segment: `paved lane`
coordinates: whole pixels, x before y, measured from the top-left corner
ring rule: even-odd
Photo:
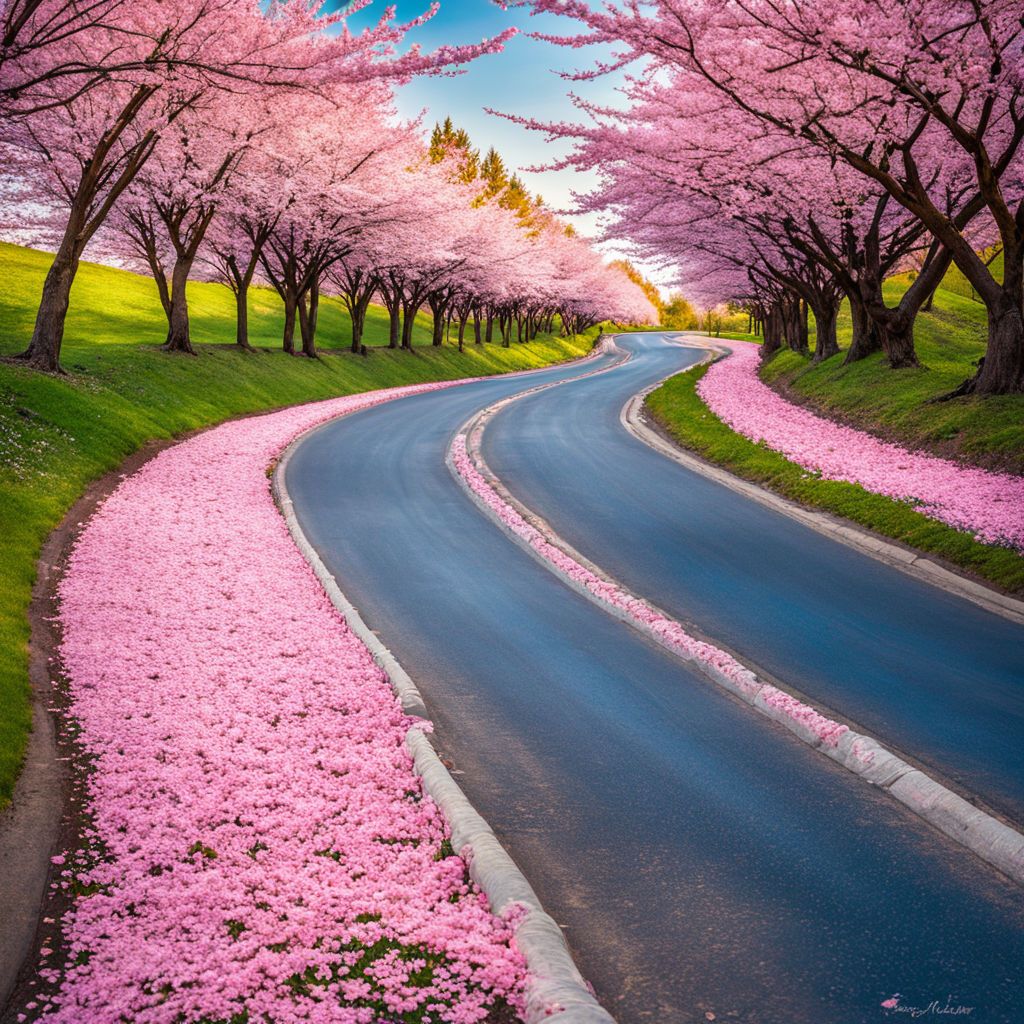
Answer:
[[[679,355],[656,336],[628,336],[619,342],[637,356],[617,372],[527,397],[504,410],[486,430],[483,453],[490,466],[514,493],[583,553],[640,594],[802,691],[817,706],[828,706],[1024,824],[1024,628],[860,554],[668,460],[628,434],[618,420],[627,399],[677,366]]]
[[[333,423],[302,442],[288,467],[288,483],[302,526],[346,591],[416,679],[437,722],[438,744],[464,774],[459,780],[535,885],[606,1005],[625,1022],[729,1020],[766,1024],[852,1024],[883,1019],[880,1001],[896,991],[920,1005],[952,995],[981,1021],[1017,1021],[1024,1003],[1024,898],[967,854],[773,724],[691,674],[682,664],[570,591],[484,519],[447,472],[442,457],[455,428],[477,408],[523,388],[525,382],[499,379],[392,403]],[[694,355],[672,348],[673,365],[684,366]],[[540,379],[582,372],[553,369]]]

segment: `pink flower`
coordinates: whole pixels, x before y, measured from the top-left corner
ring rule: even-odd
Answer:
[[[744,342],[730,342],[733,354],[711,365],[697,386],[698,393],[712,411],[733,429],[756,443],[761,443],[822,478],[854,483],[873,493],[911,504],[919,513],[971,534],[981,543],[1001,544],[1024,552],[1024,478],[961,465],[929,454],[910,451],[848,426],[837,424],[786,401],[759,379],[760,346]]]
[[[380,1001],[398,1013],[433,1004],[439,1017],[460,1024],[481,1022],[498,995],[520,1007],[525,963],[511,944],[516,919],[494,917],[467,876],[465,861],[441,854],[448,827],[414,773],[404,737],[412,725],[368,651],[348,629],[293,542],[271,496],[265,469],[294,437],[328,419],[400,396],[450,385],[432,384],[345,397],[226,424],[162,452],[119,486],[87,524],[73,552],[61,589],[62,651],[86,774],[87,853],[66,870],[75,906],[62,920],[68,956],[59,984],[60,1005],[42,1014],[51,1022],[231,1019],[244,1007],[253,1020],[363,1022]]]

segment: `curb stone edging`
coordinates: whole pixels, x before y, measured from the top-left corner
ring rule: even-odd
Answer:
[[[512,496],[483,460],[479,445],[486,425],[500,409],[525,396],[558,384],[549,383],[501,400],[477,412],[459,428],[445,456],[450,471],[482,513],[565,584],[614,617],[620,619],[770,719],[781,724],[801,740],[871,784],[885,790],[905,807],[1017,883],[1024,884],[1024,835],[994,815],[978,807],[885,748],[876,739],[843,726],[836,742],[827,742],[800,719],[766,697],[774,688],[749,671],[749,679],[735,680],[714,665],[680,649],[630,611],[599,596],[543,556],[496,514],[457,469],[452,452],[456,439],[463,438],[472,465],[500,500],[552,545],[576,563],[662,619],[684,626],[601,570],[567,543],[541,518]],[[840,726],[783,691],[800,708],[818,715],[821,720]],[[718,347],[702,346],[721,353]]]
[[[514,932],[515,943],[526,959],[528,968],[525,1021],[529,1024],[555,1019],[564,1024],[615,1024],[613,1016],[599,1004],[574,962],[560,927],[543,908],[533,888],[440,759],[425,730],[413,726],[406,735],[406,744],[427,793],[437,804],[451,828],[453,849],[467,860],[471,878],[486,894],[493,912],[499,916],[516,905],[526,907],[526,913]],[[349,628],[364,643],[387,677],[405,713],[430,721],[426,706],[414,681],[350,602],[300,527],[285,482],[288,462],[296,447],[310,432],[295,439],[283,453],[272,473],[271,489],[293,539]]]
[[[1024,624],[1024,602],[951,570],[910,548],[905,547],[831,514],[803,506],[754,483],[743,479],[690,453],[654,429],[645,421],[643,413],[646,397],[671,378],[731,353],[727,347],[709,343],[707,339],[683,335],[675,338],[673,343],[686,347],[707,349],[709,355],[695,366],[670,374],[632,397],[621,410],[620,419],[627,430],[640,441],[688,469],[725,486],[810,528],[896,569],[1014,622]]]

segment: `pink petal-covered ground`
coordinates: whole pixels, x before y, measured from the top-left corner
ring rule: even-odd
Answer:
[[[835,748],[847,727],[824,716],[814,709],[774,686],[762,682],[749,670],[728,653],[689,634],[679,622],[664,615],[614,582],[598,575],[565,552],[525,519],[484,477],[476,467],[469,453],[465,435],[460,433],[451,444],[450,455],[453,465],[468,487],[495,517],[557,571],[608,605],[626,614],[639,625],[657,636],[661,642],[684,657],[698,660],[726,678],[735,689],[799,724],[825,745]]]
[[[445,822],[416,777],[403,739],[414,721],[403,714],[385,676],[335,610],[292,540],[270,494],[267,466],[297,434],[338,415],[443,383],[341,398],[223,425],[163,452],[122,483],[86,526],[61,587],[64,662],[81,745],[88,762],[86,851],[63,863],[62,886],[79,897],[63,922],[69,950],[67,973],[42,972],[56,987],[56,1002],[34,1010],[48,1020],[79,1024],[248,1021],[257,1022],[479,1021],[496,993],[519,1005],[525,965],[510,941],[515,921],[499,921],[467,879],[464,862],[447,848]]]
[[[924,515],[971,534],[980,542],[1005,545],[1024,552],[1024,478],[965,466],[929,454],[912,452],[853,428],[832,422],[785,400],[759,379],[760,347],[751,343],[731,342],[732,354],[710,366],[696,389],[710,409],[736,432],[781,453],[788,459],[826,479],[855,483],[874,493],[912,504]]]

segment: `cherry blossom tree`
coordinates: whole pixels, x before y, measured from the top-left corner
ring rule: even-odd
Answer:
[[[335,294],[339,296],[349,315],[351,324],[351,351],[357,354],[362,351],[366,317],[369,307],[378,288],[378,281],[375,268],[367,250],[360,246],[353,252],[347,253],[341,257],[328,273],[328,280]]]
[[[861,0],[840,4],[807,3],[802,0],[753,0],[743,5],[702,0],[669,0],[592,8],[572,0],[532,0],[533,8],[582,20],[587,31],[554,41],[573,46],[602,41],[616,48],[615,60],[580,73],[582,78],[632,64],[640,68],[637,78],[649,81],[672,74],[752,118],[780,141],[807,145],[858,173],[919,222],[969,279],[986,305],[990,325],[987,355],[976,377],[962,389],[984,394],[1024,389],[1024,285],[1024,193],[1020,168],[1024,113],[1021,95],[1024,63],[1019,6],[1014,0],[907,0],[901,3]],[[1006,266],[1001,283],[976,252],[973,218],[983,210],[997,230]],[[972,171],[971,188],[951,204],[946,185],[966,167]]]
[[[187,284],[197,257],[223,196],[230,190],[233,178],[245,160],[255,134],[268,128],[268,122],[252,118],[253,108],[235,93],[205,112],[188,112],[165,132],[164,142],[126,192],[115,212],[112,225],[147,264],[156,284],[168,321],[167,350],[194,354],[189,331]],[[164,270],[167,262],[172,266],[170,275]]]
[[[65,208],[67,217],[44,288],[32,341],[23,358],[33,367],[56,370],[71,287],[82,252],[149,159],[165,131],[188,111],[197,111],[225,90],[317,90],[328,84],[401,80],[415,74],[442,73],[481,54],[499,49],[508,34],[475,46],[442,48],[427,55],[414,47],[399,55],[395,48],[408,31],[434,12],[406,24],[396,23],[390,7],[376,26],[356,36],[344,31],[344,16],[322,14],[320,3],[290,0],[272,3],[265,14],[248,0],[170,0],[156,5],[116,3],[78,8],[89,23],[45,39],[47,19],[68,10],[58,2],[18,8],[9,27],[14,42],[4,50],[2,89],[21,104],[6,108],[0,127],[0,140],[19,172],[38,178],[37,189]],[[46,67],[84,68],[80,74],[49,74]],[[322,30],[341,26],[343,31],[330,36]]]
[[[466,135],[448,123],[425,145],[419,124],[397,119],[390,82],[395,66],[409,70],[408,60],[370,53],[348,40],[342,48],[353,66],[326,71],[306,61],[307,78],[290,85],[241,77],[231,88],[201,88],[185,74],[186,93],[161,83],[147,99],[149,110],[125,123],[118,158],[106,162],[107,179],[91,190],[90,224],[67,244],[69,225],[57,216],[60,203],[77,210],[82,169],[90,167],[92,142],[119,101],[114,86],[88,89],[73,101],[21,119],[20,129],[33,145],[8,145],[18,161],[16,180],[26,189],[42,184],[60,241],[55,267],[69,270],[56,293],[66,311],[71,274],[85,245],[94,234],[116,259],[148,269],[168,319],[167,350],[191,353],[186,285],[197,266],[233,289],[237,312],[236,344],[248,349],[247,294],[257,277],[278,291],[284,307],[283,349],[296,354],[295,331],[300,330],[302,354],[314,358],[321,289],[335,290],[351,313],[353,350],[359,351],[368,303],[377,295],[390,310],[392,346],[410,348],[416,316],[426,306],[433,316],[433,344],[442,345],[454,320],[461,349],[471,314],[476,342],[490,341],[497,322],[504,344],[529,341],[559,318],[570,334],[606,318],[657,319],[641,290],[620,272],[607,267],[591,245],[558,222],[492,152],[481,162]],[[412,69],[436,71],[467,56],[467,52],[442,50],[429,59],[416,57]],[[36,327],[51,328],[44,315],[49,284]],[[268,17],[272,26],[284,14],[275,6]],[[129,79],[119,85],[125,96],[135,87]],[[166,101],[176,104],[171,115],[158,106]],[[83,121],[83,112],[95,109],[95,119]],[[321,46],[306,38],[298,46]]]
[[[288,168],[259,145],[249,150],[239,172],[234,176],[231,187],[219,201],[217,214],[212,223],[201,257],[206,265],[212,268],[214,277],[231,289],[236,303],[236,345],[244,351],[251,351],[248,326],[248,300],[250,288],[256,277],[264,247],[281,216],[290,203],[291,191],[280,186],[288,179]]]

